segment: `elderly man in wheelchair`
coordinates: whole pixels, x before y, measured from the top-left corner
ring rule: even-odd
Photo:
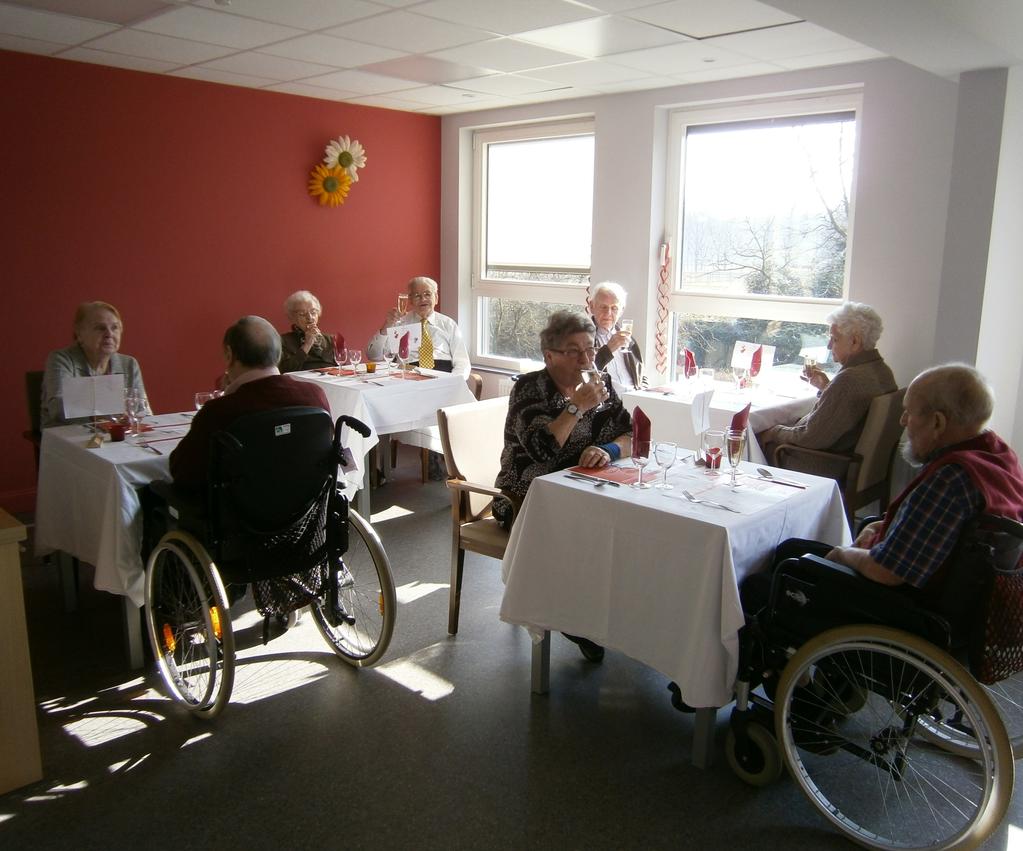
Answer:
[[[249,316],[230,326],[223,340],[229,383],[224,396],[210,401],[196,414],[188,434],[170,456],[173,483],[154,483],[147,511],[147,536],[152,540],[145,580],[145,615],[150,642],[159,671],[170,696],[201,717],[214,718],[228,702],[233,684],[235,638],[230,616],[231,603],[251,584],[255,608],[264,616],[263,642],[268,641],[270,621],[293,622],[299,610],[308,607],[317,628],[336,655],[356,666],[370,665],[384,654],[394,626],[395,593],[387,557],[372,527],[349,508],[342,471],[352,463],[341,442],[346,426],[368,436],[369,428],[346,415],[333,422],[321,389],[312,384],[279,374],[280,337],[264,318]]]
[[[984,378],[969,366],[953,364],[929,369],[913,380],[905,396],[906,457],[923,469],[891,505],[885,517],[866,524],[851,547],[834,548],[818,542],[788,541],[779,546],[773,572],[747,578],[740,591],[748,622],[740,637],[739,676],[726,750],[730,766],[743,780],[761,786],[780,776],[783,760],[802,791],[832,824],[856,842],[870,848],[974,848],[999,825],[1008,807],[1014,776],[1014,756],[1023,756],[1023,507],[1023,471],[1013,450],[984,426],[992,412],[993,398]]]

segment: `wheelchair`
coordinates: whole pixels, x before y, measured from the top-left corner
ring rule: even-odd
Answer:
[[[859,845],[875,849],[974,848],[1000,825],[1010,803],[1014,780],[1014,760],[1023,754],[1023,525],[1004,518],[982,515],[964,533],[950,561],[925,592],[877,585],[841,565],[810,555],[780,563],[772,576],[767,606],[748,620],[741,634],[736,699],[726,740],[726,758],[735,775],[754,786],[766,785],[780,776],[784,766],[816,809],[836,828]]]
[[[212,440],[209,486],[205,500],[197,504],[166,486],[158,489],[178,527],[166,532],[148,555],[145,580],[145,621],[151,647],[164,685],[172,698],[200,717],[215,718],[229,701],[234,680],[235,646],[229,604],[251,586],[255,606],[264,617],[263,642],[267,642],[272,619],[283,628],[306,606],[323,638],[339,657],[356,667],[377,663],[387,649],[394,627],[396,597],[389,562],[379,538],[368,522],[351,509],[344,493],[342,432],[345,425],[368,437],[369,428],[356,419],[341,415],[335,424],[327,412],[315,407],[293,407],[243,415]]]

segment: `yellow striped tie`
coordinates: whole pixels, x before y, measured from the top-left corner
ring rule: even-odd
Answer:
[[[435,366],[433,341],[429,331],[429,326],[426,319],[421,320],[422,332],[419,354],[419,366],[425,368],[431,369]]]

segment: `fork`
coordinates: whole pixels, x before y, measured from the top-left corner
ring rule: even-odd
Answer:
[[[704,505],[736,513],[741,513],[740,511],[724,504],[695,497],[692,493],[687,490],[681,490],[682,495],[691,503]]]

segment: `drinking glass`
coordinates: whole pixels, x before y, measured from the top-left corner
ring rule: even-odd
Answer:
[[[649,489],[651,486],[643,481],[643,471],[649,460],[650,450],[650,441],[634,441],[632,445],[632,460],[638,471],[637,480],[631,484],[631,488],[642,489]]]
[[[197,392],[194,397],[194,403],[196,411],[200,410],[204,404],[214,398],[214,394],[211,392]]]
[[[399,314],[404,315],[407,311],[409,297],[407,293],[403,292],[398,294],[397,299],[397,307]]]
[[[335,365],[337,365],[339,373],[342,365],[348,361],[349,354],[348,350],[343,344],[343,340],[341,340],[339,335],[335,335],[333,339],[334,344],[333,349]]]
[[[731,467],[731,475],[730,486],[732,490],[736,490],[738,486],[737,481],[737,472],[739,465],[743,458],[745,445],[746,433],[746,429],[728,429],[725,436],[728,460]]]
[[[673,489],[673,485],[667,483],[667,475],[668,471],[675,463],[677,452],[677,444],[669,441],[660,441],[656,443],[654,454],[658,466],[662,469],[662,481],[656,484],[655,488],[666,490]]]
[[[620,329],[631,336],[632,332],[633,332],[634,320],[630,319],[622,319],[620,322]]]
[[[725,436],[724,432],[719,430],[708,430],[703,433],[702,442],[702,451],[707,470],[717,475],[716,471],[720,466],[722,454],[724,450]]]
[[[349,360],[355,373],[358,373],[358,366],[361,362],[362,358],[362,354],[361,350],[355,349],[350,349],[348,353]]]
[[[130,394],[126,395],[126,412],[132,425],[132,433],[137,443],[140,438],[142,421],[148,412],[148,404],[145,395],[133,390]]]
[[[590,383],[600,383],[604,392],[604,398],[593,410],[597,412],[607,409],[608,405],[607,399],[609,395],[606,389],[606,384],[604,380],[605,373],[597,368],[594,364],[586,368],[581,371],[582,382],[587,384]]]

